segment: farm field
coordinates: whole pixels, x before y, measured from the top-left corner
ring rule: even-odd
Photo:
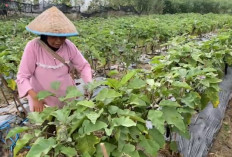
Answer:
[[[174,154],[178,156],[176,143],[175,139],[169,138],[177,134],[189,139],[188,127],[192,116],[204,109],[210,101],[215,108],[219,106],[219,85],[225,74],[225,67],[232,64],[232,16],[228,15],[208,14],[177,14],[173,15],[152,15],[117,17],[105,19],[100,17],[74,21],[80,36],[70,38],[84,55],[95,72],[95,77],[101,76],[107,78],[102,81],[97,81],[88,85],[87,89],[91,92],[103,86],[105,87],[95,97],[69,101],[70,98],[83,96],[76,88],[69,88],[65,97],[59,99],[69,105],[61,109],[53,108],[47,108],[41,113],[30,113],[28,117],[31,125],[12,129],[7,138],[13,137],[18,133],[23,134],[16,144],[13,154],[16,156],[26,150],[28,157],[33,157],[35,153],[41,156],[65,156],[71,156],[98,157],[102,156],[100,143],[104,143],[109,155],[113,157],[152,157],[162,153],[163,149],[168,150],[168,155]],[[27,42],[36,37],[26,31],[25,26],[33,19],[23,18],[0,21],[0,75],[4,77],[12,90],[17,90],[15,78],[22,53]],[[37,96],[42,100],[53,93],[43,91]],[[50,86],[54,89],[59,89],[59,83],[54,83]],[[47,130],[51,127],[55,128],[55,133]],[[0,92],[1,103],[5,102]],[[23,148],[30,145],[30,150]],[[208,39],[204,37],[210,34]]]

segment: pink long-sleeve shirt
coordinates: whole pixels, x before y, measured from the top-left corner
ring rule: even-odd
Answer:
[[[47,52],[45,48],[40,46],[36,39],[30,41],[29,41],[25,48],[20,64],[16,82],[18,87],[19,97],[23,97],[27,96],[29,101],[30,110],[33,111],[32,98],[27,94],[29,90],[33,89],[37,93],[42,90],[46,90],[55,93],[58,97],[64,96],[68,86],[76,85],[68,72],[68,68],[62,63]],[[85,83],[92,81],[92,77],[91,68],[89,64],[80,52],[76,47],[70,40],[66,39],[64,43],[56,52],[57,53],[67,61],[71,61],[74,66],[80,73],[82,78]],[[55,106],[62,107],[62,103],[55,97],[49,97],[45,99],[46,105],[51,106]],[[51,88],[51,82],[59,81],[61,84],[59,90],[56,91]]]

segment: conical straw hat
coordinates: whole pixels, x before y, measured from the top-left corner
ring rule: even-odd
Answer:
[[[40,35],[59,36],[64,36],[68,37],[69,36],[73,36],[78,35],[77,31],[73,23],[57,8],[53,6],[42,13],[33,20],[26,28],[29,31],[35,34]]]

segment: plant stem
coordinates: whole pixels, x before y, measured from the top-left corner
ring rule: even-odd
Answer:
[[[3,90],[1,86],[0,85],[1,92],[8,106],[9,105],[10,105]]]
[[[22,108],[26,116],[27,116],[27,112],[23,105],[20,101],[18,97],[18,96],[15,91],[14,91],[10,88],[8,86],[7,82],[3,76],[4,75],[0,74],[0,78],[2,81],[3,85],[5,85],[7,89],[11,92],[14,97],[14,98]]]

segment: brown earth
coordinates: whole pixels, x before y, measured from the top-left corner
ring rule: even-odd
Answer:
[[[223,121],[222,126],[216,138],[209,154],[208,157],[232,157],[232,100],[231,100],[228,105],[227,111],[226,112],[225,117]]]

